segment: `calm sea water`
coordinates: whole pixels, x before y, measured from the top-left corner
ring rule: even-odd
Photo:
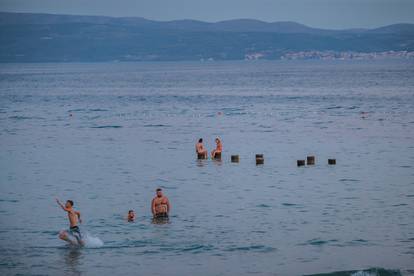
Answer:
[[[414,63],[409,61],[372,62],[271,62],[67,64],[1,64],[0,72],[0,274],[75,275],[297,275],[377,268],[384,275],[414,273]],[[87,248],[73,250],[57,238],[58,231],[68,227],[66,215],[54,201],[54,197],[73,200],[84,221],[80,228],[91,237]],[[172,205],[170,224],[156,225],[151,223],[150,203],[155,189],[162,186]],[[195,141],[201,136],[210,151],[217,136],[222,138],[224,149],[222,162],[196,160],[194,150]],[[316,165],[298,168],[295,161],[309,155],[316,155]],[[124,218],[129,209],[134,209],[138,216],[136,223],[127,223]],[[257,167],[253,156],[257,153],[264,154],[266,164]],[[240,164],[230,163],[230,154],[240,154]],[[327,158],[337,158],[337,166],[327,166]],[[374,269],[364,275],[377,275]]]

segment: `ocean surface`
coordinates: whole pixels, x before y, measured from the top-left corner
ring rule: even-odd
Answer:
[[[51,64],[0,64],[0,275],[297,275],[327,273],[331,275],[412,275],[414,269],[414,61],[308,61],[268,62],[226,62]],[[73,200],[83,219],[82,230],[88,238],[86,249],[71,248],[57,237],[59,230],[68,228],[67,215],[56,205],[55,196],[62,201]],[[158,225],[151,222],[150,203],[157,187],[162,187],[172,205],[169,224]],[[196,160],[194,146],[199,137],[204,138],[206,147],[212,151],[215,137],[221,137],[224,149],[222,161]],[[296,161],[309,155],[316,156],[316,166],[297,167]],[[130,208],[138,214],[136,222],[127,224],[125,217]],[[255,166],[256,153],[264,154],[264,165]],[[230,163],[232,153],[240,156],[240,163]],[[328,158],[336,158],[337,164],[333,166],[327,164]]]

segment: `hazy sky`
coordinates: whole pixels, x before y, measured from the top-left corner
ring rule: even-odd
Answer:
[[[159,20],[194,19],[212,22],[237,18],[252,18],[267,21],[294,21],[315,27],[330,28],[343,28],[376,27],[396,23],[414,23],[414,0],[0,0],[0,11],[36,12],[68,14],[97,15],[122,16],[136,16]]]

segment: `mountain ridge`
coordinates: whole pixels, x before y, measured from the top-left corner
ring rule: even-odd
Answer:
[[[279,59],[287,55],[293,57],[300,56],[313,57],[312,52],[317,52],[316,56],[325,56],[324,52],[330,52],[337,56],[345,56],[335,54],[341,52],[355,52],[368,53],[392,51],[414,52],[414,24],[395,24],[373,29],[328,30],[313,28],[294,22],[276,22],[270,23],[258,20],[246,19],[227,20],[214,23],[192,20],[154,21],[137,17],[121,17],[60,15],[21,13],[0,13],[0,62],[21,62],[124,61],[157,61],[204,60]],[[311,52],[303,55],[291,55],[291,53]]]
[[[153,25],[160,28],[165,27],[175,27],[182,30],[186,27],[192,31],[229,31],[244,32],[248,31],[271,32],[279,32],[288,33],[292,31],[287,30],[283,30],[283,27],[293,29],[294,33],[321,32],[329,33],[340,32],[381,32],[379,31],[389,32],[391,28],[398,26],[403,29],[414,29],[414,24],[408,23],[397,23],[370,29],[366,28],[332,29],[317,28],[308,26],[304,24],[291,21],[278,21],[270,22],[254,19],[245,18],[224,20],[215,22],[209,22],[191,19],[184,19],[164,21],[151,20],[141,17],[119,17],[92,15],[76,15],[60,14],[38,13],[22,13],[0,12],[0,25],[13,25],[28,24],[33,25],[79,23],[108,24],[122,24],[137,25],[141,24],[148,25]],[[190,25],[196,25],[198,29],[192,29]]]

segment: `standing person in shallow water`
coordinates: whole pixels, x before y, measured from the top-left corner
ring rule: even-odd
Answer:
[[[62,230],[59,234],[59,238],[63,240],[68,242],[73,245],[78,245],[82,246],[84,245],[84,241],[82,240],[82,236],[78,225],[78,221],[80,224],[82,221],[80,212],[73,209],[74,204],[72,200],[67,200],[65,206],[57,199],[56,200],[56,201],[61,208],[68,213],[68,216],[70,227],[68,231]]]
[[[216,149],[212,151],[211,155],[212,159],[214,159],[216,154],[217,153],[221,153],[222,151],[222,144],[219,138],[217,138],[215,139],[216,145]]]
[[[152,201],[151,208],[154,220],[154,222],[159,222],[163,221],[168,220],[170,210],[170,206],[169,199],[165,196],[164,196],[161,188],[157,188],[159,189],[156,189],[156,196],[154,197]]]
[[[203,143],[203,139],[201,137],[198,141],[198,143],[196,145],[196,152],[198,156],[202,156],[205,160],[206,158],[207,160],[208,152],[204,147]]]

